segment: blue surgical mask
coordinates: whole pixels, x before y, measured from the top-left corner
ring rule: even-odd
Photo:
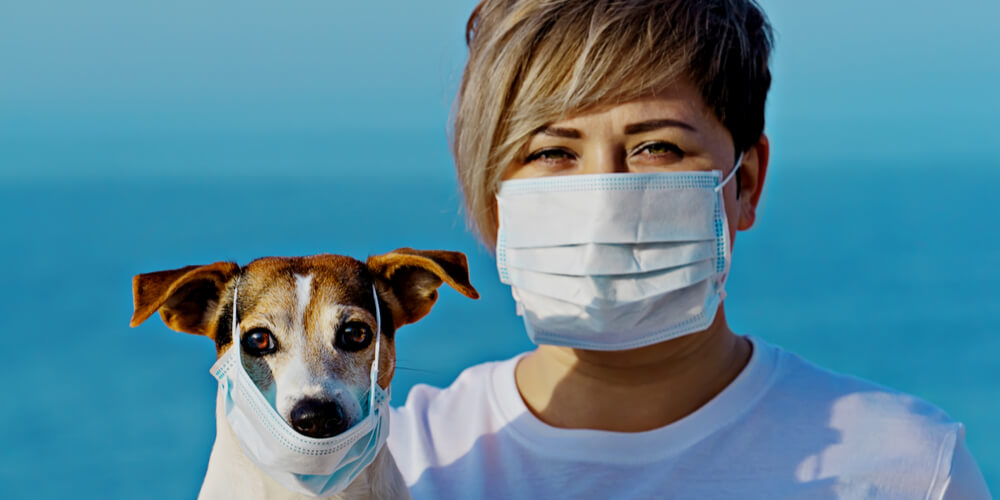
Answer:
[[[725,296],[724,286],[730,264],[731,246],[722,190],[738,171],[743,156],[725,179],[721,171],[578,175],[503,181],[497,196],[499,219],[497,262],[501,281],[510,285],[529,336],[536,344],[551,344],[591,350],[622,350],[646,346],[708,328]]]
[[[237,281],[233,304],[232,345],[210,370],[218,380],[226,418],[246,456],[263,471],[290,491],[315,497],[327,497],[344,490],[375,458],[385,443],[389,429],[389,396],[377,383],[380,348],[380,313],[378,299],[373,285],[377,329],[375,340],[375,357],[370,370],[370,388],[368,396],[362,404],[367,416],[342,434],[328,438],[312,438],[299,434],[272,407],[242,366],[236,310],[239,285]]]

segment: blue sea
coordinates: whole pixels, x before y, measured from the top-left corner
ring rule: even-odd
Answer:
[[[401,404],[413,384],[448,385],[464,367],[531,349],[507,290],[498,280],[491,255],[466,231],[455,181],[446,176],[332,175],[315,178],[278,172],[251,177],[202,175],[90,177],[77,171],[61,180],[22,179],[0,182],[0,257],[6,264],[0,289],[4,398],[0,419],[0,499],[86,498],[193,499],[204,474],[215,431],[214,403],[216,384],[208,372],[215,355],[211,340],[168,330],[157,317],[131,330],[131,278],[134,274],[222,260],[248,261],[258,256],[339,253],[360,258],[404,246],[460,250],[469,255],[472,281],[483,297],[474,302],[446,288],[429,317],[398,332],[398,368],[392,391],[394,404]],[[726,312],[736,332],[756,335],[827,367],[866,378],[926,398],[966,424],[968,443],[993,489],[1000,488],[1000,238],[996,215],[1000,165],[935,163],[887,167],[879,162],[823,165],[773,165],[757,227],[737,237]]]

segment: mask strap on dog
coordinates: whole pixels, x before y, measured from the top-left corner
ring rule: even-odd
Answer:
[[[731,171],[722,181],[719,185],[715,187],[715,191],[718,192],[724,188],[728,183],[735,175],[738,171],[742,163],[743,153],[740,153],[737,159],[736,163],[734,167]]]
[[[238,292],[240,280],[240,276],[238,274],[234,289],[231,334],[231,341],[238,346],[239,338],[237,324],[237,314]],[[237,350],[238,354],[239,350]]]
[[[372,284],[373,297],[375,305],[376,330],[375,347],[375,356],[371,366],[370,377],[369,414],[374,410],[375,387],[378,382],[377,378],[379,365],[380,353],[381,325],[381,318],[379,302],[374,282]]]

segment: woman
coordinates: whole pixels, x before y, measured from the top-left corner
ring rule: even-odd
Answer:
[[[467,27],[469,55],[455,114],[453,146],[468,211],[484,241],[496,247],[501,280],[510,284],[528,333],[539,349],[507,361],[470,367],[445,391],[418,385],[391,419],[390,447],[415,498],[988,498],[982,476],[966,448],[962,426],[926,402],[864,381],[828,372],[757,338],[735,335],[727,325],[723,303],[735,233],[752,227],[768,167],[769,143],[763,133],[765,100],[770,84],[771,29],[761,9],[750,0],[670,0],[624,1],[484,0],[474,10]]]

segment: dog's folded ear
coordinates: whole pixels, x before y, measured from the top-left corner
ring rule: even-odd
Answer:
[[[470,283],[466,256],[460,252],[437,250],[417,250],[410,248],[401,248],[388,253],[367,258],[367,265],[371,272],[390,286],[393,297],[383,297],[391,306],[394,322],[396,327],[415,322],[422,318],[430,311],[438,296],[437,289],[444,282],[469,298],[478,299],[480,295]]]
[[[211,326],[220,297],[231,279],[235,277],[239,270],[239,265],[231,262],[217,262],[209,265],[199,266],[187,266],[179,269],[140,274],[133,277],[133,288],[134,310],[130,323],[132,327],[138,326],[158,310],[165,324],[173,330],[215,337]]]

